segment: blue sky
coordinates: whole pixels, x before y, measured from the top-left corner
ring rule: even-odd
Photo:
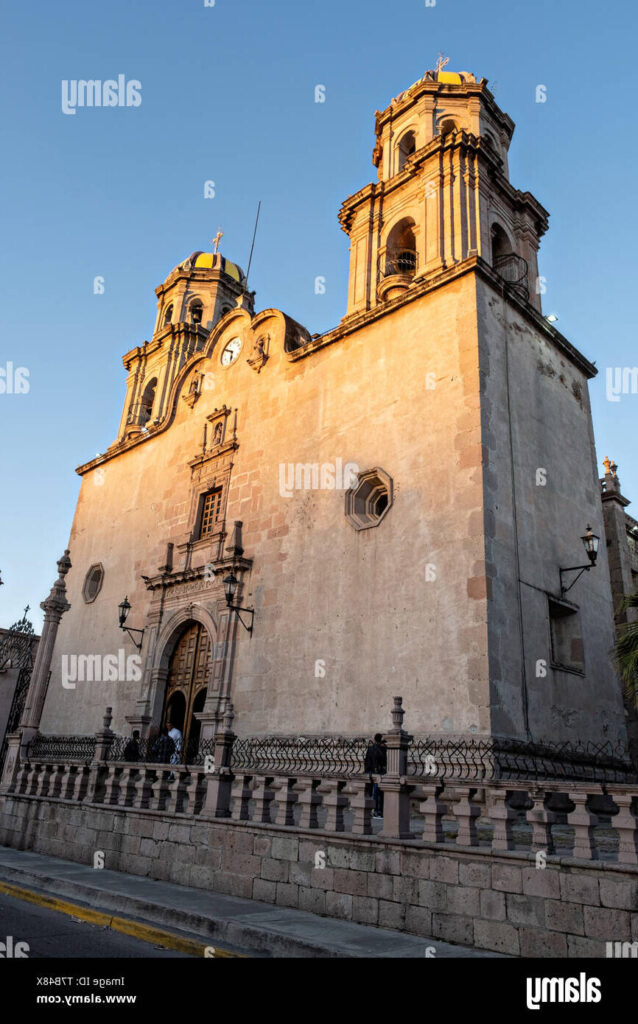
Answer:
[[[516,187],[530,190],[550,212],[550,229],[540,248],[540,273],[548,279],[543,311],[559,315],[558,328],[602,370],[591,389],[599,462],[607,453],[618,462],[624,493],[638,504],[637,394],[612,403],[605,398],[605,368],[638,365],[635,338],[636,133],[634,127],[636,8],[630,1],[601,4],[595,0],[435,0],[346,0],[219,0],[208,9],[202,0],[142,0],[5,2],[0,64],[5,98],[1,202],[3,231],[1,364],[29,369],[29,394],[1,394],[2,494],[0,505],[0,625],[10,625],[29,602],[36,627],[42,622],[39,606],[55,578],[55,562],[66,546],[80,481],[73,470],[115,440],[124,394],[123,353],[149,337],[155,320],[155,287],[193,250],[210,248],[210,239],[222,225],[224,254],[246,267],[258,199],[264,204],[251,275],[258,308],[280,307],[317,333],[331,328],[346,312],[348,242],[336,221],[340,202],[375,176],[372,160],[374,113],[434,65],[439,51],[451,56],[449,68],[487,77],[499,103],[518,125],[510,152],[510,177]],[[136,108],[79,109],[74,116],[61,113],[61,80],[118,78],[142,82],[142,104]],[[315,276],[326,277],[326,294],[314,295]],[[204,181],[215,180],[215,199],[204,199]],[[315,85],[326,86],[326,103],[314,103]],[[104,277],[105,294],[93,294],[93,278]],[[537,85],[546,86],[547,103],[535,103]]]

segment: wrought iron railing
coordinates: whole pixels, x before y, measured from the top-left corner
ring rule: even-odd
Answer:
[[[0,734],[0,772],[4,763],[7,747],[7,737],[18,728],[26,700],[34,663],[34,653],[38,639],[35,635],[32,623],[27,619],[28,605],[22,617],[0,636],[0,674],[11,669],[18,673],[4,732]]]
[[[418,254],[412,250],[388,250],[379,257],[379,277],[385,277],[397,275],[409,276],[413,276],[416,272],[418,265]]]
[[[189,738],[185,744],[178,742],[177,749],[173,741],[166,743],[159,737],[134,739],[130,737],[115,736],[108,749],[107,760],[117,762],[155,764],[176,764],[199,765],[204,764],[206,756],[214,754],[214,740],[202,741],[197,737]]]
[[[96,741],[95,736],[76,736],[62,735],[50,736],[39,734],[28,744],[28,758],[33,761],[45,761],[62,762],[73,761],[89,763],[93,760]]]
[[[320,737],[271,737],[236,739],[233,746],[231,767],[236,771],[271,772],[275,774],[292,774],[338,776],[355,776],[363,774],[365,757],[369,742],[366,738]]]
[[[528,271],[528,265],[526,260],[514,253],[510,253],[495,258],[493,264],[494,270],[513,288],[518,291],[527,299],[529,294]]]
[[[431,738],[412,741],[407,754],[407,773],[409,777],[476,781],[503,780],[561,780],[633,783],[638,777],[621,745],[585,743],[535,743],[509,739],[460,739]],[[363,737],[271,737],[235,738],[232,747],[231,767],[234,772],[343,777],[364,776],[366,752],[371,741]],[[203,740],[194,737],[178,750],[158,738],[134,740],[130,737],[113,736],[106,759],[113,762],[204,766],[215,753],[215,739]],[[96,740],[94,736],[37,736],[28,745],[29,760],[90,763],[94,759]]]
[[[534,780],[561,779],[590,781],[631,782],[636,779],[636,774],[621,745],[585,743],[533,743],[510,739],[456,740],[425,739],[411,744],[408,756],[408,774],[414,776],[447,779],[483,780],[498,779]]]

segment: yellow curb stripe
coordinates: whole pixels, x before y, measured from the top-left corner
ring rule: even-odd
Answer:
[[[194,956],[204,956],[207,949],[215,948],[214,958],[244,958],[244,955],[233,953],[219,948],[211,942],[186,938],[153,926],[77,905],[58,898],[0,881],[0,892],[47,909],[66,914],[92,924],[101,925],[135,938]]]

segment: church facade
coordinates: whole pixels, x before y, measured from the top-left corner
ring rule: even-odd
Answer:
[[[157,290],[157,317],[152,338],[125,354],[126,394],[118,437],[103,454],[79,467],[82,485],[69,541],[70,563],[61,568],[69,609],[62,608],[49,651],[47,686],[29,702],[28,727],[49,735],[94,735],[109,705],[116,734],[150,737],[169,719],[182,729],[186,750],[214,735],[230,701],[237,735],[369,735],[385,727],[395,693],[402,693],[413,734],[424,736],[503,737],[539,742],[625,742],[625,723],[620,686],[613,670],[614,614],[605,543],[600,544],[596,565],[579,578],[564,571],[588,561],[580,538],[604,533],[588,387],[596,368],[542,314],[537,253],[549,216],[533,195],[510,184],[507,155],[515,124],[497,105],[484,79],[432,71],[376,114],[374,158],[377,178],[343,203],[339,220],[350,242],[348,305],[343,321],[327,334],[313,335],[288,314],[269,307],[257,312],[242,269],[219,252],[193,252]]]

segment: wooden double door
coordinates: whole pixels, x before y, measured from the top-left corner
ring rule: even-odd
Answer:
[[[193,713],[203,710],[210,674],[212,647],[209,632],[199,623],[192,623],[181,635],[170,659],[162,724],[170,723],[178,728],[182,734],[181,761],[188,762],[198,750],[200,730],[200,723]]]

